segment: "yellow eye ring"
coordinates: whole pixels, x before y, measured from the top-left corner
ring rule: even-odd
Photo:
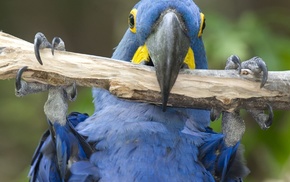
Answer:
[[[201,36],[206,25],[205,22],[205,17],[203,13],[200,13],[200,21],[201,19],[200,24],[200,29],[198,35],[198,37],[202,37]]]
[[[129,15],[128,20],[128,24],[131,31],[131,32],[136,33],[136,21],[137,9],[132,9]]]

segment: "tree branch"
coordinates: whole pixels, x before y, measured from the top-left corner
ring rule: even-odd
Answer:
[[[115,95],[121,98],[159,104],[161,100],[159,87],[156,78],[154,68],[111,59],[102,57],[68,52],[56,52],[54,57],[48,49],[40,51],[44,65],[42,66],[37,62],[34,53],[33,44],[17,38],[5,33],[0,32],[0,78],[2,80],[15,78],[17,70],[24,66],[28,66],[28,71],[23,74],[24,79],[31,82],[39,82],[54,85],[66,85],[71,84],[75,81],[80,86],[105,88]],[[268,102],[275,109],[289,110],[290,106],[289,92],[290,88],[290,71],[269,72],[267,84],[262,88],[260,88],[260,80],[250,75],[239,75],[237,71],[221,70],[183,70],[179,75],[175,85],[172,89],[168,104],[177,107],[187,107],[208,108],[217,107],[229,111],[238,108],[250,108],[265,109]]]

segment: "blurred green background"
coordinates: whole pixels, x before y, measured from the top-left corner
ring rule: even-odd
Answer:
[[[120,40],[127,27],[127,18],[130,11],[137,0],[88,0],[84,1],[78,0],[28,0],[24,1],[18,0],[12,0],[6,1],[0,0],[0,30],[28,41],[32,42],[36,32],[42,31],[50,41],[54,36],[60,36],[65,41],[67,50],[77,52],[110,57],[113,49]],[[223,69],[227,57],[232,54],[236,54],[243,60],[256,56],[262,57],[268,65],[269,70],[290,70],[290,1],[284,0],[271,1],[267,0],[225,0],[221,1],[215,0],[195,0],[206,16],[206,28],[203,35],[207,52],[210,69]],[[1,181],[26,181],[31,158],[41,136],[47,127],[46,120],[43,111],[43,107],[47,94],[43,93],[27,96],[23,98],[16,98],[14,94],[14,80],[0,81],[0,177]],[[248,126],[242,142],[245,147],[245,153],[251,173],[245,181],[290,181],[290,113],[286,111],[275,111],[274,123],[268,131],[262,131],[252,118],[245,114],[243,116]],[[93,110],[90,88],[79,88],[80,93],[76,102],[70,104],[70,110],[85,112],[92,114]],[[214,127],[218,130],[221,122],[214,122]]]

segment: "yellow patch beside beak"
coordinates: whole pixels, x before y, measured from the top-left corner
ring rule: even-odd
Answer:
[[[194,53],[192,49],[190,48],[189,48],[186,56],[184,60],[184,62],[188,67],[190,69],[195,69],[195,64]]]
[[[139,47],[135,53],[132,59],[132,62],[136,64],[139,64],[143,62],[149,62],[150,60],[149,52],[147,47],[146,44],[144,45]],[[184,63],[188,66],[189,69],[195,69],[195,64],[194,53],[192,49],[190,48],[189,47],[187,54],[184,59]]]
[[[144,46],[140,46],[135,53],[132,59],[132,62],[136,64],[139,64],[144,61],[147,62],[151,61],[149,60],[150,58],[148,49],[146,45],[142,45]]]

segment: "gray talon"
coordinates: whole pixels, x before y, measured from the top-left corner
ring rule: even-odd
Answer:
[[[20,68],[17,73],[16,76],[16,80],[15,84],[16,88],[16,92],[20,92],[18,91],[20,90],[22,86],[21,81],[21,79],[23,72],[27,70],[28,66],[23,66],[25,67]]]
[[[210,117],[211,121],[213,121],[217,120],[220,116],[222,112],[221,110],[216,109],[212,108],[210,112]]]
[[[74,101],[76,99],[77,95],[77,89],[76,82],[75,82],[70,86],[65,89],[65,90],[67,94],[67,98],[71,101]]]
[[[241,61],[239,57],[235,55],[231,55],[227,60],[225,70],[235,69],[239,70],[238,71],[240,75],[241,69]]]
[[[262,110],[247,110],[259,125],[261,129],[265,130],[269,128],[272,124],[274,114],[273,113],[272,107],[268,104],[267,105],[269,114],[268,115]]]
[[[261,88],[264,86],[268,79],[268,71],[267,67],[265,63],[261,58],[257,57],[256,56],[255,62],[256,60],[257,64],[262,71],[263,72],[263,76],[260,87]]]
[[[76,81],[75,83],[74,81],[73,86],[73,92],[72,92],[70,97],[73,98],[70,100],[75,100],[77,95]]]
[[[59,37],[54,37],[52,41],[52,47],[51,52],[52,50],[52,55],[54,55],[54,50],[58,50],[65,51],[65,45],[63,40]]]
[[[268,112],[269,112],[268,118],[265,123],[266,127],[268,128],[272,125],[273,121],[273,119],[274,115],[273,110],[271,105],[267,104],[268,108]]]
[[[34,44],[34,50],[36,58],[41,65],[43,65],[40,55],[39,50],[42,49],[47,48],[51,48],[51,45],[48,41],[44,34],[40,32],[39,32],[35,35]]]

